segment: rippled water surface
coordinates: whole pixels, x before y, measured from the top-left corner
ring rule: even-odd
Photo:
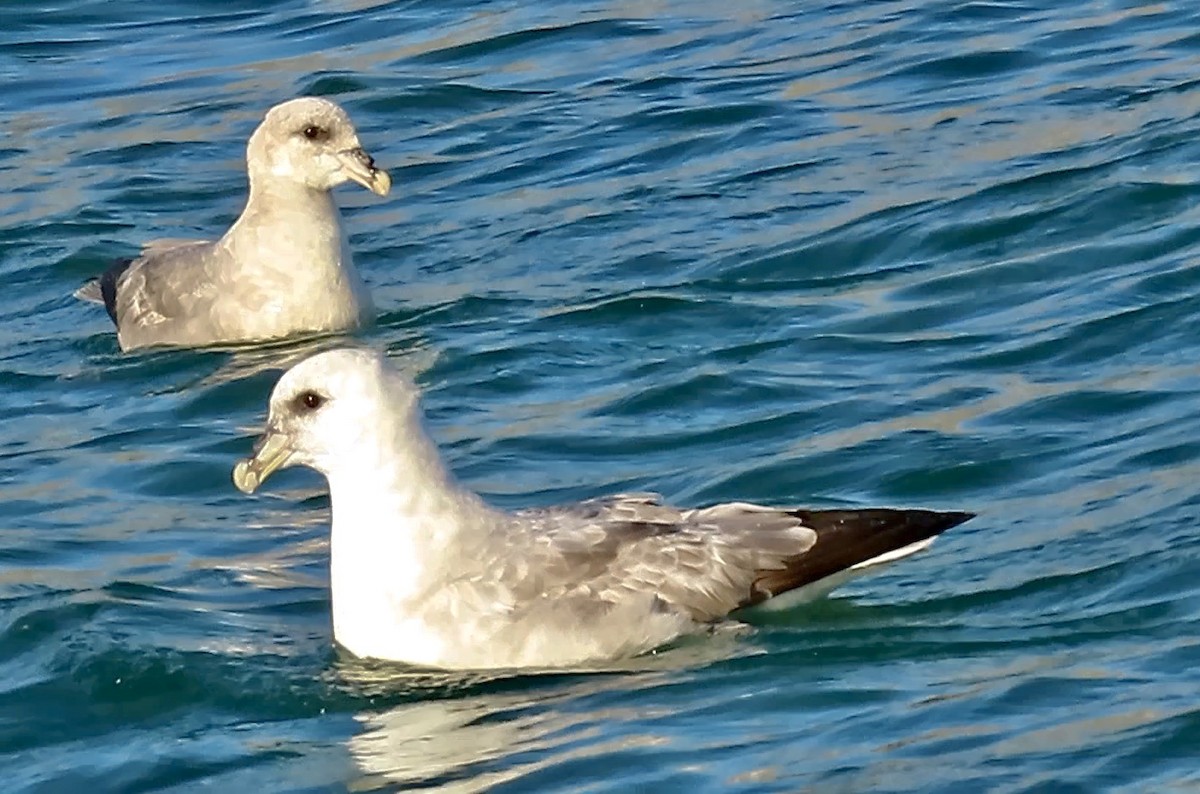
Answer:
[[[8,792],[480,790],[541,791],[1193,791],[1200,787],[1200,637],[1200,7],[1177,2],[572,2],[3,0],[0,4],[0,410],[0,763]],[[245,194],[243,143],[269,105],[305,92],[336,97],[397,186],[387,201],[351,187],[337,191],[381,320],[360,338],[387,349],[423,383],[432,428],[460,478],[504,506],[538,505],[625,489],[655,490],[688,505],[733,498],[780,504],[924,506],[980,513],[925,553],[811,607],[586,676],[450,676],[354,662],[332,648],[327,583],[328,499],[315,473],[289,471],[257,499],[232,489],[229,468],[249,447],[280,365],[306,347],[120,354],[105,313],[70,296],[81,282],[149,238],[216,235],[236,216]]]

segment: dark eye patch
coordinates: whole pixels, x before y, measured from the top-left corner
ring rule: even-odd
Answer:
[[[326,140],[330,137],[329,131],[325,128],[319,125],[311,124],[306,126],[301,130],[301,134],[305,138],[311,141],[318,142]]]
[[[298,395],[294,400],[294,404],[298,412],[311,412],[320,408],[327,401],[326,397],[312,390],[306,390]]]

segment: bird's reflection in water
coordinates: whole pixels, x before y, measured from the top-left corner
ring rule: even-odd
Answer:
[[[355,789],[419,786],[423,790],[447,792],[479,791],[576,758],[598,755],[634,746],[656,745],[665,740],[648,729],[658,713],[652,708],[620,705],[626,693],[686,682],[696,668],[762,652],[744,637],[745,628],[731,624],[706,637],[694,637],[657,653],[593,668],[536,672],[516,671],[449,672],[422,670],[343,657],[330,673],[344,687],[369,700],[372,706],[354,715],[363,730],[349,740],[348,750],[365,777]],[[645,728],[627,724],[645,720]]]

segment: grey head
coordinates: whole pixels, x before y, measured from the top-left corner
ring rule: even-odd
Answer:
[[[347,181],[354,181],[382,197],[390,191],[391,181],[387,172],[376,167],[373,159],[362,147],[356,130],[347,113],[334,102],[318,97],[302,97],[285,102],[270,109],[249,140],[247,151],[248,169],[252,183],[279,180],[294,182],[314,190],[326,191]]]

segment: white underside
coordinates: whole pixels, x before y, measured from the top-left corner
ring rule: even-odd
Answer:
[[[753,611],[783,611],[825,597],[833,590],[845,583],[870,572],[874,569],[892,563],[928,548],[936,538],[931,537],[893,550],[869,559],[817,581],[769,599],[753,607]]]

